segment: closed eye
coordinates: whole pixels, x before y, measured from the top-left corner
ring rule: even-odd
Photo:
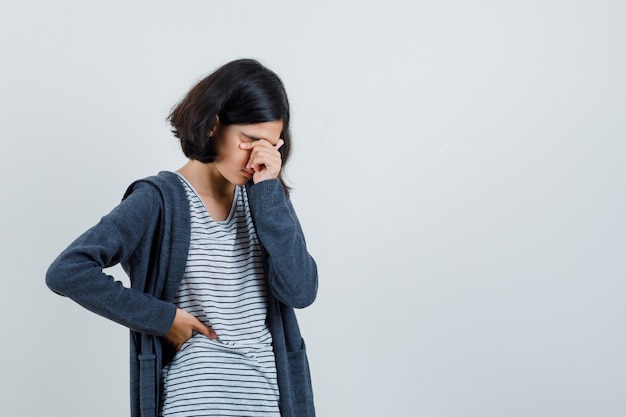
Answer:
[[[243,141],[248,142],[250,142],[260,140],[261,138],[245,134],[246,133],[241,133],[241,135],[246,139]]]
[[[274,142],[268,139],[266,139],[250,135],[242,132],[241,134],[245,139],[241,140],[244,142],[248,142],[257,141],[263,139],[269,142],[272,146],[276,146],[276,144],[280,138],[276,139]]]

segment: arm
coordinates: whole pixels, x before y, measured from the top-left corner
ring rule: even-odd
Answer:
[[[155,228],[160,206],[156,191],[153,187],[146,185],[139,187],[109,214],[102,218],[100,222],[85,232],[64,250],[48,269],[46,276],[46,283],[53,291],[70,298],[89,310],[126,326],[137,331],[161,336],[168,332],[176,314],[176,308],[174,304],[163,301],[132,288],[126,288],[118,281],[103,272],[103,268],[109,267],[130,258],[150,228]]]
[[[271,289],[276,298],[283,303],[291,307],[302,308],[312,304],[316,297],[318,286],[317,266],[313,258],[308,252],[304,236],[296,214],[290,201],[278,179],[272,179],[259,182],[249,187],[249,197],[251,210],[258,236],[268,255],[268,278]]]

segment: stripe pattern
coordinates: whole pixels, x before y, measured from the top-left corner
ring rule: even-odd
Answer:
[[[251,217],[245,187],[237,187],[229,217],[220,223],[212,219],[192,186],[180,175],[189,200],[191,219],[191,239],[186,271],[176,294],[175,303],[214,329],[220,339],[212,340],[195,333],[163,370],[163,392],[161,416],[167,417],[238,416],[280,417],[275,363],[270,332],[266,325],[267,305],[267,294],[261,250]]]

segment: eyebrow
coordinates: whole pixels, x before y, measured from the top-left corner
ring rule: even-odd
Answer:
[[[249,139],[254,141],[262,139],[264,139],[264,138],[254,136],[247,134],[243,132],[241,132],[242,135]],[[266,140],[271,143],[271,144],[275,146],[275,143],[269,140],[270,139],[265,139]]]
[[[242,135],[251,140],[259,140],[263,138],[253,136],[245,133],[241,132]]]

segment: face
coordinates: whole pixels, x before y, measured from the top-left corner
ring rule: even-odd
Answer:
[[[252,142],[258,140],[265,140],[275,146],[280,138],[283,126],[282,120],[243,125],[221,125],[217,122],[211,139],[216,141],[215,148],[217,152],[217,156],[214,162],[215,166],[220,173],[226,180],[235,185],[243,185],[249,181],[252,177],[252,171],[245,168],[250,156],[251,151],[242,149],[238,146],[243,142]]]

